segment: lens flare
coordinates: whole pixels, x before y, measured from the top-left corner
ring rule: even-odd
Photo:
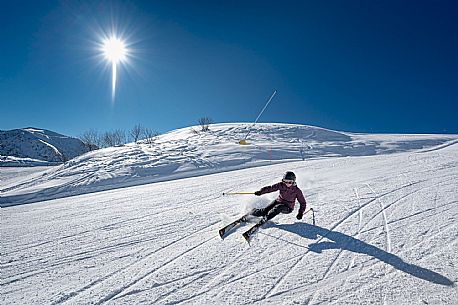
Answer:
[[[124,42],[120,39],[114,36],[107,39],[103,42],[103,46],[102,50],[105,57],[112,65],[112,96],[113,102],[115,97],[117,77],[117,65],[126,59],[128,52]]]

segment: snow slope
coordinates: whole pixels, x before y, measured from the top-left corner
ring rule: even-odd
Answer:
[[[371,156],[333,157],[265,166],[171,181],[117,189],[36,203],[2,208],[2,247],[1,252],[2,304],[457,304],[458,258],[458,144],[449,143],[429,149]],[[293,170],[308,202],[316,211],[316,225],[312,225],[310,212],[300,222],[295,219],[295,214],[280,215],[261,229],[250,245],[241,240],[241,234],[250,224],[241,227],[224,240],[219,239],[217,229],[252,206],[267,204],[275,196],[221,196],[224,191],[253,191],[278,181],[285,170]]]
[[[4,131],[0,131],[0,166],[29,166],[54,164],[58,164],[88,152],[87,148],[79,139],[66,136],[47,130],[32,128],[19,129]]]
[[[458,135],[417,135],[359,134],[339,132],[311,126],[288,124],[265,124],[254,125],[248,124],[215,124],[210,126],[211,132],[195,132],[199,127],[184,128],[167,133],[156,138],[153,144],[132,144],[93,151],[78,157],[56,168],[44,172],[40,178],[35,176],[19,181],[6,181],[0,185],[1,197],[0,202],[2,206],[34,202],[56,198],[149,183],[196,176],[276,163],[344,156],[376,155],[423,149],[434,149],[441,145],[450,145],[458,141]],[[244,138],[250,130],[250,134],[247,140],[248,145],[238,145],[239,140]]]

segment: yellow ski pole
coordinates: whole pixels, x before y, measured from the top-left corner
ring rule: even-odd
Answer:
[[[225,195],[243,195],[254,194],[254,192],[229,192],[227,193],[223,193],[223,197]]]

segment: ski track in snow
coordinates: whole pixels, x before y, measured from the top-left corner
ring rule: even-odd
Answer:
[[[419,181],[415,183],[409,180],[409,184],[396,189],[384,194],[380,195],[376,192],[374,190],[369,184],[365,184],[371,191],[376,197],[368,202],[362,207],[359,210],[358,230],[356,235],[356,239],[362,231],[364,234],[364,229],[371,224],[372,220],[376,219],[377,216],[381,214],[383,215],[384,226],[384,230],[386,237],[386,247],[388,252],[391,252],[391,240],[389,236],[389,224],[393,222],[387,220],[386,211],[397,203],[416,193],[423,192],[429,188],[435,187],[437,186],[427,186],[424,188],[421,187],[401,196],[392,202],[384,206],[381,202],[381,199],[385,196],[395,192],[403,190],[406,188],[425,181]],[[363,208],[367,209],[366,205],[375,201],[379,202],[382,209],[374,214],[371,218],[366,221],[365,225],[361,226],[361,222],[362,220],[361,215]],[[345,250],[342,248],[335,258],[326,270],[326,271],[322,278],[326,279],[331,272],[332,269],[339,259],[343,254]],[[438,235],[444,233],[441,231],[427,239],[417,244],[413,247],[402,250],[407,251],[416,247],[417,247]],[[356,254],[354,253],[350,264],[347,268],[348,271],[354,264],[354,258]],[[356,197],[359,201],[359,195],[355,188]],[[409,216],[410,217],[415,216],[424,212],[419,212],[419,213]],[[309,301],[309,302],[313,302],[313,296]],[[375,237],[370,240],[369,243],[373,241]],[[385,272],[385,276],[390,273]]]
[[[363,217],[361,208],[359,208],[358,215],[358,230],[356,236],[357,239],[359,239],[361,230],[362,222],[362,217]],[[358,189],[355,186],[354,191],[358,203],[358,207],[362,206],[361,205],[360,203],[361,199],[359,195]],[[352,259],[347,269],[347,270],[353,267],[355,263],[355,254],[352,254]]]
[[[383,216],[385,232],[386,236],[386,248],[388,252],[391,252],[391,239],[390,232],[388,224],[388,222],[385,210],[386,208],[382,203],[380,200],[380,196],[381,197],[367,182],[366,186],[374,193],[376,197],[376,201],[379,202],[379,203],[381,207],[381,211]]]
[[[305,258],[309,251],[307,251],[304,255],[299,258],[293,265],[284,275],[280,277],[278,281],[265,295],[261,300],[270,297],[275,295],[278,287],[282,284],[289,275],[290,274],[295,271],[295,269],[300,262]],[[376,194],[376,198],[372,199],[356,210],[350,213],[345,217],[331,227],[330,232],[336,229],[347,220],[366,206],[380,198],[380,196]],[[322,280],[326,278],[330,271],[334,263],[339,256],[339,254],[334,261],[330,265],[327,269],[322,277]],[[327,237],[326,235],[319,238],[316,243],[318,243]],[[341,254],[342,252],[344,250],[341,250]]]
[[[172,263],[186,254],[205,244],[211,240],[217,238],[216,236],[207,239],[191,248],[186,250],[180,254],[169,261],[165,263],[160,267],[150,271],[141,276],[140,276],[132,281],[126,285],[116,290],[111,293],[106,297],[97,302],[96,304],[102,304],[116,297],[122,293],[126,290],[129,289],[141,281],[153,275],[158,271]]]
[[[365,225],[361,226],[362,222],[362,209],[359,209],[358,218],[358,232],[355,237],[358,238],[360,232],[368,226],[378,215],[382,214],[384,222],[384,229],[386,236],[386,247],[388,252],[391,252],[391,240],[389,236],[388,223],[386,215],[385,210],[405,198],[419,191],[419,189],[417,189],[412,192],[397,199],[393,202],[385,206],[381,203],[380,199],[387,195],[391,193],[380,195],[374,191],[372,187],[371,188],[369,184],[365,184],[374,194],[376,197],[371,202],[378,202],[381,206],[381,210],[375,214],[368,220],[367,220]],[[325,279],[331,274],[332,269],[336,264],[341,257],[345,253],[345,249],[341,249],[339,253],[331,263],[325,272],[322,278]],[[407,186],[413,185],[413,183],[406,186],[403,186],[391,192],[403,190]],[[354,260],[355,254],[353,254],[353,257],[347,270],[354,264]],[[309,301],[311,302],[313,299],[313,294],[312,297]],[[367,209],[366,205],[363,207]]]
[[[457,188],[457,143],[415,154],[403,153],[387,156],[342,158],[290,163],[250,169],[66,198],[35,204],[2,209],[2,237],[6,242],[2,248],[2,304],[62,304],[304,304],[431,303],[452,304],[458,297],[456,284],[457,220],[458,193]],[[221,197],[220,193],[235,190],[255,190],[262,186],[276,182],[286,167],[295,171],[308,203],[316,212],[317,226],[310,225],[312,215],[307,213],[303,223],[295,221],[295,213],[279,216],[261,228],[250,245],[241,241],[240,234],[250,226],[241,225],[223,241],[217,232],[221,225],[218,214],[226,214],[235,217],[243,212],[242,206],[249,203],[248,197]],[[20,220],[29,220],[30,228],[21,226]],[[270,200],[260,198],[265,204]]]
[[[420,188],[398,198],[391,203],[385,206],[380,202],[383,197],[402,190],[409,187],[425,181],[411,182],[409,179],[409,183],[386,193],[379,195],[368,183],[364,183],[376,197],[370,200],[348,215],[335,225],[333,227],[330,231],[337,229],[340,225],[346,221],[357,212],[359,217],[358,226],[358,234],[370,224],[372,220],[376,218],[378,215],[382,214],[384,223],[384,229],[386,236],[386,248],[388,252],[391,252],[391,241],[389,227],[389,222],[386,214],[386,210],[398,202],[414,194],[425,190]],[[380,211],[378,212],[366,222],[366,224],[361,227],[361,214],[363,209],[367,208],[368,205],[374,202],[378,202],[381,207]],[[260,301],[277,295],[276,290],[290,273],[294,272],[293,268],[297,266],[305,256],[305,255],[299,259],[287,273],[283,275],[280,279],[265,296],[257,301]],[[346,250],[341,249],[339,253],[327,268],[322,277],[321,281],[326,279],[331,272],[332,268],[344,252]],[[323,240],[327,236],[322,236],[317,242]],[[312,296],[307,303],[311,303],[313,300],[313,294]],[[433,186],[428,186],[427,188],[435,187]],[[359,196],[357,193],[357,197],[359,201]],[[354,262],[353,259],[351,265]]]
[[[137,261],[123,269],[117,271],[107,277],[97,281],[77,292],[71,293],[72,297],[74,297],[83,292],[85,292],[89,289],[94,289],[96,285],[104,283],[115,275],[119,275],[119,273],[130,273],[132,268],[134,268],[138,265],[145,264],[144,261],[149,260],[151,256],[156,255],[160,252],[165,250],[174,245],[186,239],[201,233],[204,231],[211,231],[211,232],[216,230],[215,224],[220,222],[215,222],[187,236],[180,238],[153,252],[146,254],[141,260]],[[186,250],[172,259],[166,262],[160,267],[153,270],[148,271],[143,274],[132,280],[128,283],[111,292],[104,298],[103,298],[95,304],[102,304],[116,297],[142,280],[153,275],[157,271],[161,269],[187,253],[215,238],[216,236],[203,241],[192,248]],[[64,301],[67,301],[71,298],[65,298]],[[54,304],[59,304],[63,302],[58,302]],[[207,229],[213,226],[210,230]]]
[[[375,281],[370,283],[364,283],[363,285],[359,286],[355,292],[358,292],[366,288],[369,286],[376,284],[384,280],[380,278],[379,279],[375,279]],[[396,274],[396,270],[394,269],[389,270],[391,271],[385,272],[385,278],[389,278]],[[334,301],[329,304],[341,304],[343,299],[347,298],[349,296],[341,296],[341,297]],[[448,245],[444,246],[444,248],[448,248],[454,246],[458,243],[456,240],[455,242]],[[406,250],[413,250],[418,247],[422,244],[418,244]],[[427,239],[430,240],[439,235],[443,233],[444,232],[440,232],[440,233],[434,235]],[[443,231],[448,231],[448,229],[453,229],[457,227],[457,225],[452,225],[447,229]],[[383,262],[376,262],[373,266],[369,267],[369,268],[373,267],[378,264],[380,264]],[[423,257],[426,258],[436,254],[432,254],[427,257]],[[385,297],[384,299],[384,303],[386,301]]]

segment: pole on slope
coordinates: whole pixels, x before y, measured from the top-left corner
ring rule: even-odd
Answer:
[[[254,127],[257,122],[267,107],[270,103],[274,96],[276,95],[277,91],[278,90],[274,90],[274,91],[268,100],[264,107],[258,115],[255,121],[243,139],[239,141],[239,144],[244,145],[246,144],[246,140],[251,131],[252,127]]]

